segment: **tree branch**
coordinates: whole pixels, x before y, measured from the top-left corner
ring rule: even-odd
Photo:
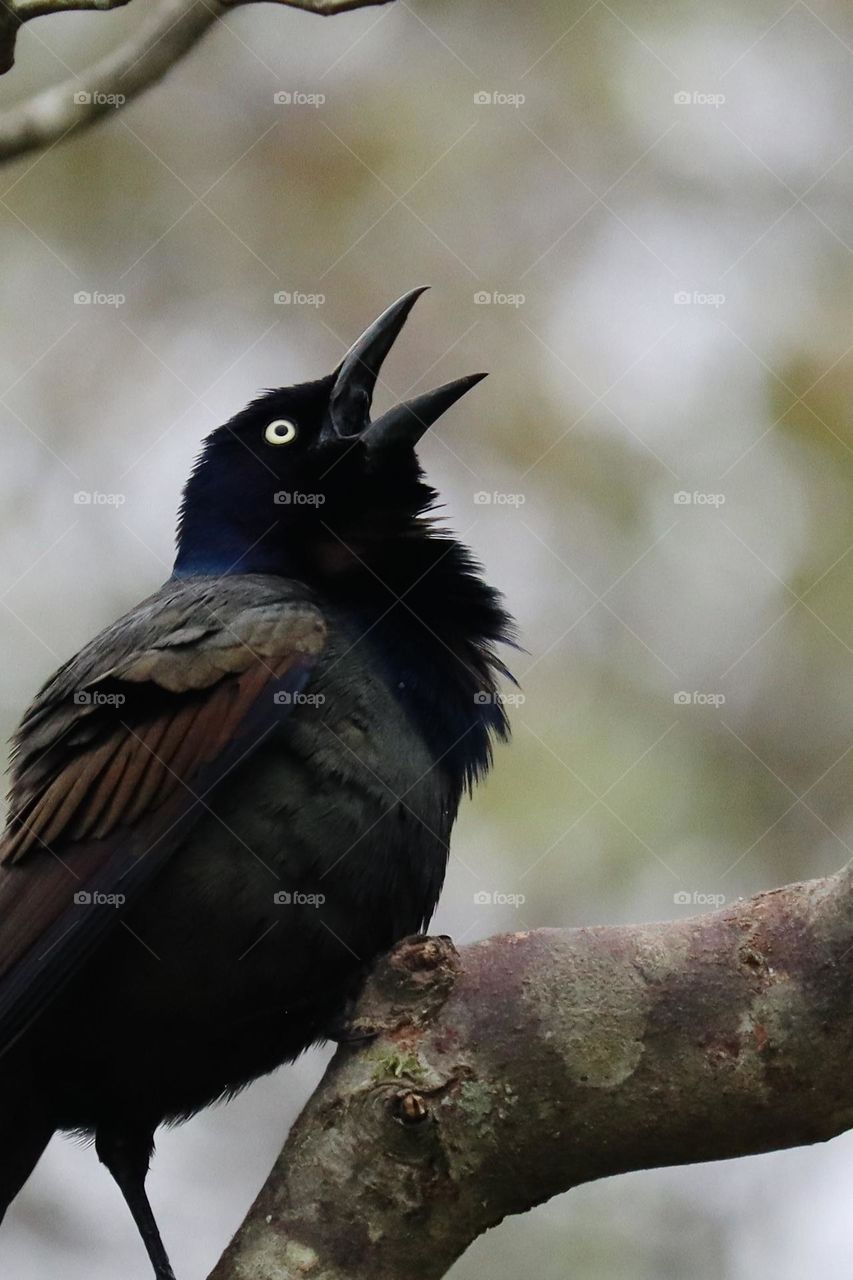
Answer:
[[[294,1127],[269,1179],[209,1280],[438,1280],[472,1241],[488,1228],[582,1182],[630,1170],[734,1157],[828,1139],[853,1125],[853,876],[843,873],[826,880],[788,886],[702,917],[648,926],[536,931],[495,937],[457,952],[448,938],[407,939],[375,968],[356,1011],[352,1029],[374,1038],[341,1047]]]
[[[392,0],[264,0],[267,2],[295,8],[322,16],[330,16],[366,7],[386,5]],[[259,2],[259,0],[222,0],[223,9],[242,7]]]
[[[104,11],[125,6],[130,0],[8,0],[8,5],[19,17],[23,23],[36,17],[71,11],[92,10]]]
[[[46,90],[0,116],[0,162],[52,144],[109,113],[121,108],[163,77],[186,54],[218,20],[233,9],[258,0],[163,0],[124,43],[80,74]],[[93,9],[106,10],[125,5],[129,0],[0,0],[0,75],[13,66],[16,36],[22,24],[36,17],[74,10]],[[273,2],[326,16],[368,6],[386,3],[390,0],[273,0]]]

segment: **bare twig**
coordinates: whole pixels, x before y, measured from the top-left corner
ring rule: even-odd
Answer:
[[[0,161],[52,144],[66,134],[91,124],[102,115],[116,109],[159,80],[201,37],[217,20],[221,8],[201,0],[162,0],[156,8],[124,44],[95,63],[80,76],[71,78],[38,94],[0,117]]]
[[[853,1125],[853,877],[848,873],[767,893],[706,916],[653,926],[539,931],[495,937],[457,952],[448,939],[408,939],[377,967],[359,1004],[353,1029],[374,1038],[342,1046],[296,1124],[270,1177],[210,1280],[438,1280],[472,1241],[489,1226],[583,1182],[629,1170],[726,1158],[826,1140]]]
[[[18,15],[22,23],[37,17],[78,10],[97,10],[104,11],[124,6],[130,0],[8,0],[9,5]]]
[[[0,116],[0,162],[50,145],[101,117],[122,107],[159,80],[185,55],[218,20],[233,9],[258,0],[163,0],[124,44],[77,76],[50,88]],[[0,74],[13,66],[16,36],[22,24],[36,17],[76,10],[108,10],[126,4],[129,0],[0,0]],[[274,0],[276,2],[324,16],[386,2],[390,0]]]
[[[268,2],[299,9],[322,16],[330,16],[370,6],[377,6],[387,4],[391,0],[268,0]],[[258,0],[222,0],[223,9],[242,7],[258,2]]]
[[[0,74],[6,73],[14,64],[14,57],[17,34],[21,25],[36,17],[77,10],[107,10],[125,5],[130,0],[0,0]]]

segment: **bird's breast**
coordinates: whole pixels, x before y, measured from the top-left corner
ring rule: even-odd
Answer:
[[[343,636],[320,663],[314,678],[276,730],[206,801],[209,808],[129,921],[172,974],[175,990],[194,991],[194,1001],[238,1009],[254,1002],[299,1001],[320,982],[332,987],[405,935],[425,928],[439,898],[456,804],[447,778],[409,716],[365,651],[349,648]]]

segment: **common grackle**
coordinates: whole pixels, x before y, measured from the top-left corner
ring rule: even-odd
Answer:
[[[511,620],[464,547],[434,523],[435,490],[425,482],[414,448],[425,430],[484,375],[466,377],[404,403],[371,422],[369,408],[381,365],[420,293],[416,288],[387,309],[354,344],[334,373],[317,381],[265,393],[208,437],[184,491],[173,575],[161,589],[103,632],[57,672],[36,697],[16,734],[8,824],[0,846],[0,1215],[20,1189],[56,1129],[94,1135],[96,1151],[124,1194],[159,1280],[174,1276],[144,1190],[155,1129],[227,1096],[334,1032],[372,959],[402,937],[424,928],[437,904],[459,799],[489,767],[492,740],[508,733],[495,678],[504,670],[493,647],[512,638]]]

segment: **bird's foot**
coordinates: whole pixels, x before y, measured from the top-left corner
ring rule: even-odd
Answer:
[[[379,1032],[375,1027],[366,1023],[360,1023],[356,1021],[350,1024],[337,1026],[330,1031],[328,1038],[338,1045],[347,1044],[356,1044],[369,1041],[378,1038]]]
[[[338,1045],[345,1044],[355,1044],[375,1039],[379,1033],[376,1027],[366,1019],[360,1019],[356,1016],[357,996],[352,996],[346,1003],[340,1011],[329,1023],[325,1029],[325,1037]]]

